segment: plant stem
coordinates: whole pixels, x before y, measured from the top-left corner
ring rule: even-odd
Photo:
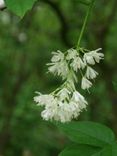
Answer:
[[[94,0],[92,0],[91,4],[90,4],[85,17],[83,25],[81,30],[77,44],[76,50],[77,49],[78,51],[80,47],[80,43],[85,29],[88,19],[90,13],[92,9],[94,2]]]

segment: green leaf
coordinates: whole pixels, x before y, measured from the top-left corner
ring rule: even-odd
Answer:
[[[31,9],[33,5],[36,0],[5,0],[5,1],[7,8],[17,15],[21,17],[23,17],[26,12],[27,11]]]
[[[115,137],[112,131],[107,127],[103,125],[97,123],[89,122],[69,122],[71,123],[63,124],[58,124],[59,128],[66,133],[66,134],[71,140],[80,144],[84,144],[91,145],[95,146],[102,147],[106,145],[111,144],[114,142],[115,138]]]
[[[115,143],[111,144],[113,145],[108,145],[102,149],[103,148],[99,148],[87,145],[81,145],[77,144],[71,145],[64,149],[59,155],[60,156],[117,156],[117,144]]]
[[[69,146],[58,155],[61,156],[92,156],[100,150],[100,148],[95,148],[91,146],[85,145],[73,145]]]
[[[113,144],[106,147],[102,150],[96,154],[93,155],[95,156],[117,156],[117,144],[115,143],[113,143]]]

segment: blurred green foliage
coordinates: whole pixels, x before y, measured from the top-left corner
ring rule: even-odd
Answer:
[[[21,20],[6,9],[0,13],[0,154],[4,156],[56,156],[64,147],[69,142],[63,134],[50,122],[42,121],[40,116],[41,108],[35,105],[33,99],[36,90],[46,93],[51,91],[57,87],[61,82],[60,80],[55,78],[50,74],[45,73],[47,70],[46,63],[50,61],[51,55],[51,51],[59,49],[63,51],[70,47],[75,46],[83,21],[87,7],[76,0],[42,0],[37,2],[33,9]],[[82,41],[82,45],[91,50],[100,47],[102,47],[105,54],[105,59],[101,65],[97,67],[100,75],[95,82],[95,84],[89,93],[85,92],[89,105],[86,112],[85,110],[81,115],[79,120],[86,120],[97,121],[105,124],[112,128],[117,135],[117,86],[112,84],[117,82],[117,68],[116,70],[117,62],[116,52],[117,46],[116,42],[117,34],[117,14],[116,10],[117,2],[116,0],[103,0],[101,1],[96,1],[95,6],[93,10]]]

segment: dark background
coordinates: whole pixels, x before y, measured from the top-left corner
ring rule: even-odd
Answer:
[[[35,91],[39,91],[43,93],[47,93],[55,89],[61,82],[50,74],[47,74],[47,70],[46,63],[50,62],[51,55],[51,51],[59,49],[63,51],[71,47],[75,46],[83,21],[88,6],[79,3],[79,0],[42,0],[36,3],[33,9],[25,15],[25,17],[21,20],[6,9],[0,12],[0,152],[1,156],[57,156],[60,151],[69,143],[68,139],[50,122],[46,122],[41,119],[40,114],[41,108],[37,107],[33,101],[33,97],[35,96]],[[96,66],[97,71],[100,73],[93,86],[90,90],[90,95],[87,91],[84,94],[89,103],[87,110],[83,112],[78,120],[88,120],[102,123],[110,127],[115,133],[117,136],[117,0],[102,0],[100,1],[96,0],[96,2],[90,17],[90,21],[88,22],[87,27],[82,40],[82,46],[83,46],[90,50],[102,47],[106,59]],[[84,0],[84,2],[88,2],[88,0]]]

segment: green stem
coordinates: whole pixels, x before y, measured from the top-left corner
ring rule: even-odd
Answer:
[[[80,47],[80,43],[85,29],[88,19],[90,13],[92,9],[94,2],[94,0],[92,0],[91,4],[90,4],[85,17],[83,25],[81,30],[77,44],[77,49],[78,51]]]

